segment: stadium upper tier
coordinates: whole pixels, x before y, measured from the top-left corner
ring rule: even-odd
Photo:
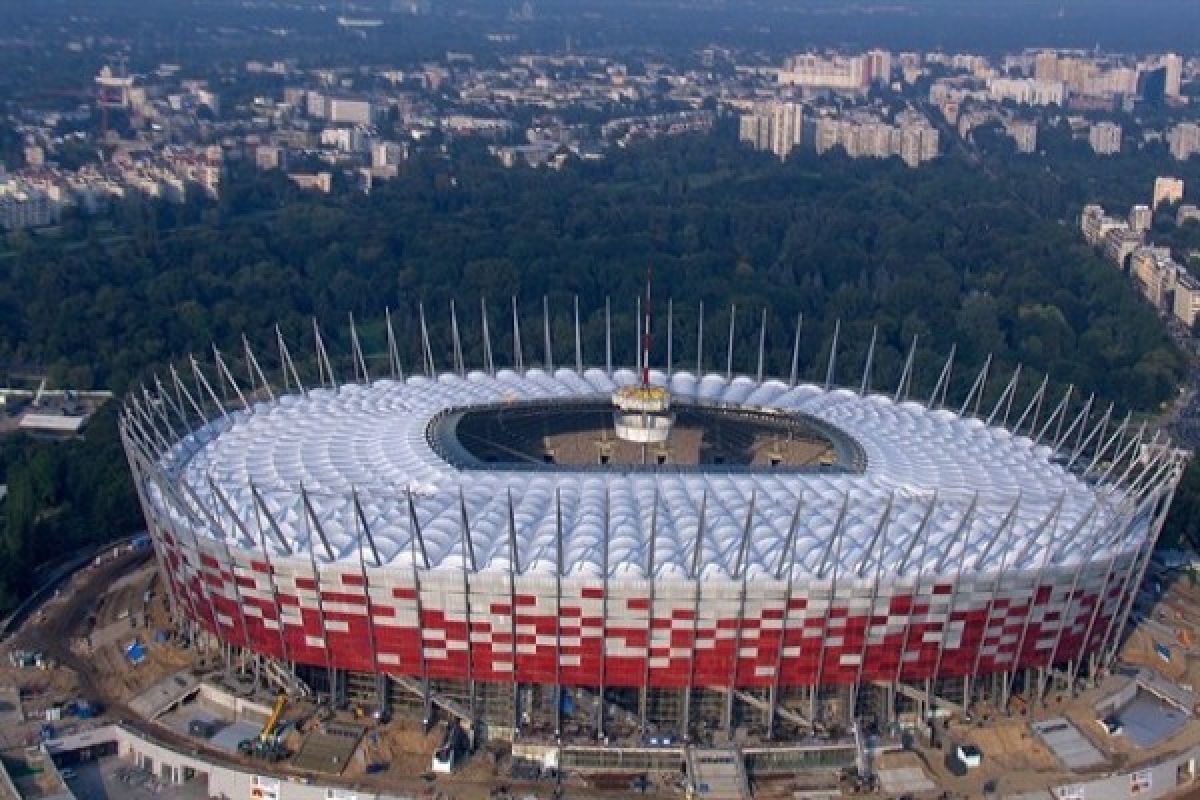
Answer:
[[[1055,460],[1052,448],[973,418],[883,396],[742,377],[653,373],[651,380],[685,402],[786,414],[798,412],[854,442],[859,457],[852,468],[794,470],[704,468],[643,470],[453,466],[435,448],[430,425],[448,411],[495,403],[608,397],[615,387],[637,382],[634,370],[530,370],[407,377],[290,394],[218,416],[172,445],[158,461],[167,481],[147,484],[151,502],[202,536],[221,538],[240,550],[269,546],[271,557],[353,562],[374,560],[361,532],[365,523],[383,566],[411,568],[414,558],[434,569],[461,569],[469,551],[463,542],[464,512],[477,570],[508,572],[515,543],[518,573],[552,575],[556,567],[560,508],[564,574],[596,577],[607,567],[611,579],[688,578],[696,571],[705,579],[756,576],[828,579],[832,575],[957,574],[960,570],[1055,568],[1134,549],[1149,531],[1149,513],[1132,515],[1123,489],[1082,478]]]

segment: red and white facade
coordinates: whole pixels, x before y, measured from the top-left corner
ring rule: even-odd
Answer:
[[[993,421],[884,396],[780,381],[652,371],[652,380],[679,401],[807,415],[857,443],[863,458],[845,469],[802,471],[607,471],[464,469],[443,459],[428,428],[446,410],[488,403],[602,396],[640,379],[634,370],[494,370],[370,381],[360,356],[362,381],[337,386],[319,340],[329,388],[303,390],[282,346],[291,393],[271,390],[250,351],[245,392],[224,362],[171,384],[128,400],[120,426],[155,549],[178,615],[230,645],[289,663],[329,670],[494,684],[671,690],[731,687],[775,695],[791,687],[918,686],[1054,667],[1074,669],[1115,649],[1185,460],[1184,456],[1085,407],[1072,413],[1068,398],[1006,429]]]

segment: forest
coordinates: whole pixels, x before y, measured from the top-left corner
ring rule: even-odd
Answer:
[[[993,360],[986,400],[998,396],[1011,370],[1022,364],[1022,397],[1028,399],[1045,373],[1058,393],[1070,384],[1124,412],[1157,412],[1175,397],[1187,365],[1155,316],[1122,275],[1083,243],[1073,221],[1079,205],[1039,171],[987,169],[953,156],[912,171],[895,159],[884,162],[799,154],[785,162],[741,148],[726,123],[718,135],[650,141],[597,163],[571,163],[560,171],[506,170],[476,143],[458,143],[410,160],[403,175],[366,195],[343,186],[328,196],[300,193],[280,173],[258,173],[234,162],[219,204],[196,199],[181,207],[129,202],[108,221],[70,219],[56,237],[18,234],[0,256],[0,362],[20,370],[46,369],[56,384],[124,391],[193,353],[239,353],[244,332],[269,370],[278,369],[273,330],[277,323],[297,351],[310,351],[315,317],[331,352],[349,354],[348,316],[353,313],[372,367],[385,362],[384,309],[392,313],[406,370],[421,366],[418,304],[426,309],[437,366],[450,368],[449,303],[458,308],[467,363],[481,363],[480,300],[487,300],[498,361],[512,362],[510,297],[520,302],[525,364],[543,361],[542,303],[551,309],[555,363],[573,363],[572,306],[577,296],[583,318],[585,362],[602,363],[604,302],[611,301],[616,363],[634,360],[636,299],[652,269],[658,330],[663,331],[666,298],[673,300],[674,356],[680,366],[695,367],[697,310],[705,304],[704,369],[723,371],[731,305],[736,307],[734,370],[753,372],[761,312],[767,309],[767,372],[787,374],[796,317],[802,313],[802,372],[808,379],[824,378],[834,325],[840,321],[837,379],[857,387],[873,329],[877,336],[871,385],[893,387],[912,339],[919,341],[915,389],[928,392],[952,346],[957,348],[952,397],[962,397],[989,353]],[[3,540],[0,607],[27,589],[32,567],[72,546],[129,532],[137,515],[109,411],[90,425],[86,441],[60,447],[9,441],[0,455],[10,489]],[[661,332],[652,359],[666,358]]]

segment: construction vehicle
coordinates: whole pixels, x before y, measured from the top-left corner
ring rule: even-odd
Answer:
[[[274,762],[282,759],[287,754],[278,735],[277,728],[287,703],[287,695],[281,692],[277,697],[272,710],[262,729],[257,737],[245,739],[239,743],[238,748],[240,754]]]

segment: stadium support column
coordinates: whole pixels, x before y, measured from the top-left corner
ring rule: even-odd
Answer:
[[[562,580],[564,564],[563,531],[563,519],[561,495],[561,488],[556,487],[555,494],[556,528],[555,551],[555,699],[555,742],[561,742],[562,726],[562,700],[563,694],[561,674],[561,653],[562,643],[561,626]]]
[[[380,666],[375,628],[374,604],[372,600],[369,574],[367,569],[363,545],[365,540],[371,550],[375,568],[382,568],[382,563],[356,489],[352,488],[351,496],[359,529],[358,543],[360,573],[363,586],[363,591],[367,621],[366,627],[376,685],[376,698],[380,721],[384,720],[388,704],[387,687],[387,680]]]
[[[607,631],[609,596],[609,576],[611,508],[610,488],[606,484],[605,489],[603,515],[602,567],[602,591],[600,657],[600,680],[597,710],[597,739],[603,739],[605,735],[605,717],[604,713],[607,675]]]
[[[322,383],[328,382],[328,389],[337,390],[338,382],[333,371],[331,361],[328,356],[316,317],[312,318],[315,345],[318,359],[318,367]]]
[[[543,323],[544,345],[544,368],[548,374],[553,374],[554,370],[553,349],[551,335],[548,300],[548,296],[543,294]]]
[[[789,386],[794,387],[798,379],[799,358],[801,338],[801,332],[803,320],[803,312],[797,315],[790,366],[789,381]]]
[[[1077,615],[1076,594],[1084,566],[1091,563],[1089,556],[1103,551],[1103,542],[1105,535],[1110,533],[1120,518],[1120,514],[1116,514],[1108,523],[1101,527],[1090,537],[1086,546],[1080,549],[1078,563],[1074,571],[1067,598],[1066,607],[1059,619],[1060,624],[1046,665],[1047,671],[1039,685],[1036,697],[1037,701],[1043,701],[1049,682],[1053,675],[1063,637]],[[1057,563],[1062,559],[1065,548],[1058,546],[1051,563]],[[1100,504],[1098,500],[1091,509],[1093,527],[1098,514]],[[1109,570],[1113,560],[1109,559]]]
[[[890,494],[874,536],[869,544],[861,561],[856,570],[856,577],[860,580],[865,577],[871,556],[878,543],[879,548],[869,604],[867,609],[863,635],[863,640],[859,655],[858,669],[850,701],[851,712],[849,718],[852,723],[856,720],[857,698],[863,680],[864,668],[875,610],[882,573],[883,555],[889,523],[895,497],[894,489]]]
[[[810,698],[810,721],[817,721],[817,706],[824,673],[824,663],[829,632],[829,620],[836,599],[841,553],[842,536],[849,506],[849,491],[843,494],[843,502],[832,534],[823,556],[817,575],[818,582],[823,580],[827,569],[832,565],[832,570],[827,607],[825,611],[812,694]]]
[[[513,695],[513,727],[515,740],[519,732],[521,722],[518,672],[517,667],[518,650],[517,643],[516,598],[516,578],[520,573],[519,554],[516,531],[515,513],[511,488],[507,492],[509,555],[509,600],[510,628],[512,685]]]
[[[1021,365],[1018,364],[986,420],[985,424],[990,428],[1003,407],[1005,411],[1001,424],[1006,426],[1008,417],[1021,374]]]
[[[736,305],[731,305],[727,347],[726,380],[728,382],[732,381],[733,373],[733,361],[734,341],[736,317]]]
[[[744,527],[732,576],[734,580],[740,579],[738,606],[733,650],[731,659],[730,676],[724,714],[724,726],[728,734],[732,739],[733,729],[734,703],[737,681],[747,589],[746,578],[746,558],[756,500],[756,493],[752,492],[746,516]]]
[[[398,343],[391,317],[389,308],[385,308],[385,321],[388,358],[390,375],[393,380],[399,381],[403,379],[403,373],[400,360]]]
[[[648,584],[648,612],[646,652],[642,684],[639,695],[639,732],[644,733],[647,725],[647,711],[650,674],[651,651],[654,635],[654,609],[656,597],[655,586],[655,562],[657,539],[659,500],[659,489],[656,483],[653,499],[645,576]]]
[[[281,660],[292,661],[288,657],[282,610],[279,600],[279,595],[275,580],[275,573],[266,536],[266,529],[263,524],[262,516],[265,511],[265,505],[255,486],[252,482],[250,486],[252,495],[255,501],[255,514],[259,535],[259,541],[265,561],[268,583],[272,597],[272,601],[278,627]],[[275,521],[271,520],[272,526]]]
[[[1016,676],[1021,667],[1021,661],[1029,628],[1037,602],[1037,596],[1054,547],[1051,543],[1055,542],[1062,507],[1065,501],[1065,492],[1059,498],[1051,512],[1043,522],[1034,538],[1035,542],[1047,528],[1051,534],[1036,572],[1033,585],[1030,592],[1029,603],[1012,661],[1012,674],[1005,683],[999,707],[1007,710],[1009,700],[1015,688]],[[1062,545],[1068,547],[1091,516],[1091,512],[1081,516],[1078,523],[1072,528]],[[1018,559],[1018,564],[1024,561],[1023,557]],[[1026,693],[1030,689],[1027,684]]]
[[[762,383],[764,375],[765,361],[765,343],[767,316],[767,311],[765,307],[762,309],[759,336],[758,339],[758,353],[756,371],[756,379],[758,383]]]
[[[147,522],[153,551],[159,573],[163,578],[167,588],[171,617],[178,624],[182,620],[179,611],[179,600],[176,596],[175,581],[171,580],[170,573],[167,568],[167,562],[163,555],[161,537],[151,511],[153,507],[146,498],[143,482],[143,472],[148,478],[151,467],[149,461],[144,469],[137,463],[136,449],[132,444],[132,434],[128,431],[126,422],[122,419],[117,426],[129,466],[134,477],[134,483],[140,505]],[[189,594],[190,601],[190,593],[185,589],[185,593]]]
[[[902,370],[893,398],[893,402],[896,403],[907,401],[910,391],[916,351],[919,337],[914,334]]]
[[[575,361],[576,371],[578,375],[582,376],[584,370],[580,320],[579,301],[577,293],[573,298],[574,326],[574,341]]]
[[[944,618],[941,622],[938,648],[932,673],[925,678],[925,709],[932,709],[933,686],[940,672],[945,652],[947,629],[956,611],[959,591],[967,557],[970,551],[971,527],[978,503],[979,495],[976,491],[963,515],[958,527],[932,571],[935,585],[956,542],[961,538],[962,548],[949,603]]]
[[[523,374],[524,370],[523,354],[517,299],[514,294],[511,298],[512,320],[513,350],[513,364],[515,371],[519,374]]]
[[[611,318],[611,299],[606,295],[605,300],[605,362],[606,374],[611,378],[613,371],[612,333]]]
[[[424,311],[423,307],[423,303],[418,303],[418,309],[420,336],[423,358],[423,366],[426,377],[432,379],[436,378],[436,365],[434,359]]]
[[[1103,665],[1107,667],[1116,656],[1120,646],[1120,635],[1125,626],[1137,593],[1144,579],[1156,543],[1165,522],[1175,489],[1173,479],[1172,486],[1166,492],[1157,494],[1156,500],[1159,504],[1159,509],[1155,513],[1140,560],[1141,562],[1136,571],[1136,578],[1133,583],[1126,582],[1125,590],[1124,609],[1118,606],[1121,621],[1117,624],[1110,624],[1105,636],[1104,645],[1100,651]],[[1110,645],[1108,640],[1115,633]]]
[[[699,380],[703,374],[703,350],[704,328],[704,302],[700,299],[698,308],[697,327],[697,338],[696,381],[698,388]]]
[[[241,337],[243,347],[244,359],[246,363],[247,372],[251,375],[251,386],[252,392],[265,391],[271,401],[275,400],[274,392],[266,378],[251,348],[247,336],[243,333]]]
[[[777,581],[784,581],[786,576],[785,601],[769,697],[768,715],[766,722],[766,740],[773,739],[776,713],[785,646],[790,619],[793,590],[792,574],[796,559],[796,549],[795,542],[802,506],[802,497],[797,493],[796,506],[788,530],[784,545],[781,549],[774,574]]]
[[[326,623],[321,587],[321,577],[316,562],[314,540],[314,532],[320,536],[328,550],[329,546],[323,532],[317,524],[315,514],[308,500],[305,488],[301,487],[301,493],[308,536],[308,549],[314,586],[316,603],[321,630],[322,649],[324,650],[329,684],[329,694],[331,707],[336,709],[340,703],[340,696],[337,677],[332,658],[332,652],[328,642],[328,629]],[[333,559],[331,549],[327,554],[332,563]]]
[[[828,390],[832,388],[836,379],[836,364],[838,341],[840,333],[840,318],[835,321],[835,325],[832,337],[824,384],[824,388]]]
[[[370,385],[370,376],[365,361],[364,355],[359,338],[353,313],[349,312],[349,319],[352,356],[356,380],[364,385]],[[461,347],[458,351],[458,360],[461,364]],[[455,332],[457,336],[457,327],[455,322]],[[453,317],[453,301],[452,303],[452,319]]]
[[[928,408],[935,409],[944,405],[952,373],[956,352],[956,344],[952,344],[947,358],[940,373],[937,381],[930,397]]]
[[[920,596],[927,563],[929,541],[931,537],[929,528],[938,500],[938,494],[936,489],[932,494],[929,505],[917,531],[895,571],[895,575],[898,584],[907,570],[912,554],[918,541],[921,543],[921,551],[908,611],[906,615],[904,632],[892,687],[897,687],[901,684],[906,657],[910,643],[917,600]],[[894,700],[889,706],[889,720],[895,716],[895,705]]]
[[[224,391],[226,386],[231,387],[236,395],[242,407],[243,411],[249,411],[249,405],[243,392],[224,360],[218,348],[213,344],[211,348],[213,353],[214,361],[219,373]],[[353,318],[351,314],[351,321],[353,325]]]
[[[986,562],[994,543],[1004,536],[1005,542],[1001,550],[999,563],[981,632],[981,638],[976,650],[971,671],[964,682],[963,691],[963,709],[969,709],[971,705],[971,686],[977,681],[987,635],[1002,583],[1007,573],[1010,551],[1016,538],[1016,522],[1021,501],[1021,493],[1019,489],[1014,503],[1001,525],[1001,529],[985,543],[984,549],[976,561],[974,571],[978,576]]]
[[[481,327],[484,353],[485,365],[488,375],[495,376],[495,363],[490,333],[490,329],[487,312],[487,303],[486,298],[481,297],[480,301],[481,321]]]
[[[1112,540],[1107,543],[1107,547],[1113,548],[1112,554],[1108,560],[1105,573],[1097,591],[1097,595],[1082,639],[1079,651],[1076,655],[1074,668],[1069,670],[1069,688],[1074,692],[1087,648],[1091,640],[1099,615],[1107,601],[1109,590],[1109,584],[1112,579],[1121,552],[1117,543],[1125,538],[1121,535],[1126,520],[1120,510],[1113,517],[1112,524],[1115,534]],[[1137,517],[1137,508],[1129,514],[1128,522]],[[1087,561],[1086,557],[1081,555],[1081,561]]]
[[[421,574],[420,569],[429,570],[431,566],[417,514],[411,489],[406,491],[410,528],[410,558],[412,565],[417,621],[417,633],[423,696],[423,725],[427,731],[432,721],[432,699],[427,659],[425,653],[423,626],[424,622]]]
[[[236,563],[233,558],[225,528],[218,524],[218,529],[221,534],[221,542],[224,547],[225,553],[235,597],[233,599],[237,605],[243,638],[243,646],[249,647],[249,633],[244,611],[245,603],[237,580]],[[210,479],[210,486],[218,498],[225,507],[236,527],[241,530],[249,541],[253,541],[241,520],[236,517],[229,502]]]
[[[472,634],[472,617],[470,575],[477,573],[477,565],[464,494],[460,483],[459,491],[462,556],[462,570],[465,618],[466,644],[466,677],[468,685],[468,712],[471,718],[472,728],[471,734],[473,740],[476,733],[476,687],[473,669]]]
[[[878,325],[872,327],[872,332],[864,364],[863,372],[860,384],[860,395],[865,397],[870,390],[871,386],[871,374],[875,353],[878,331]]]
[[[462,345],[455,303],[452,297],[450,301],[450,314],[452,341],[452,351],[455,373],[461,377],[465,377],[466,372]]]
[[[695,675],[696,643],[701,596],[700,567],[703,555],[704,530],[707,504],[707,488],[702,497],[690,574],[694,584],[690,645],[688,680],[684,692],[681,725],[681,737],[685,742],[690,740],[690,709]]]

